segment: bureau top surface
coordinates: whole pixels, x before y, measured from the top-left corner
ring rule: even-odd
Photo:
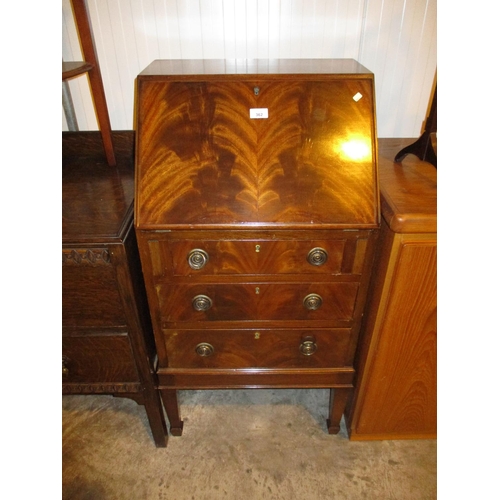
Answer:
[[[373,74],[354,60],[322,60],[156,61],[138,76],[137,95],[136,191],[135,222],[139,229],[212,228],[310,228],[318,224],[323,228],[369,228],[378,226],[379,210]]]
[[[347,75],[351,78],[364,75],[373,75],[370,71],[353,59],[174,59],[172,60],[155,60],[139,74],[138,79],[162,79],[166,78],[177,79],[206,80],[212,78],[220,80],[225,77],[236,78],[243,78],[247,76],[274,77],[290,75],[299,75],[303,78],[308,76],[315,77],[322,75]]]

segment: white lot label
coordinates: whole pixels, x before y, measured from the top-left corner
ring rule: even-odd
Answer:
[[[268,117],[268,108],[252,108],[248,111],[250,111],[250,118],[253,119],[267,119]]]

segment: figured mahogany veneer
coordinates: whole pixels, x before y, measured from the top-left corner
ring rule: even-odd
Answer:
[[[206,61],[155,61],[137,77],[137,136],[135,221],[157,348],[160,389],[174,436],[183,432],[176,396],[176,389],[267,387],[329,387],[332,393],[328,431],[337,432],[354,373],[353,363],[379,221],[379,206],[373,75],[353,60]]]
[[[281,283],[258,282],[241,284],[215,283],[157,285],[157,290],[160,312],[165,322],[231,321],[298,320],[309,322],[327,320],[348,321],[353,319],[354,309],[359,287],[359,283]],[[303,299],[314,292],[322,298],[322,306],[316,310],[310,310],[305,307],[297,307],[298,304],[302,305]],[[210,309],[200,311],[193,308],[192,299],[200,295],[208,297],[212,302]]]
[[[298,59],[294,72],[283,75],[262,74],[218,75],[209,74],[191,75],[162,73],[150,76],[156,69],[165,71],[166,63],[156,62],[138,78],[138,161],[136,226],[143,229],[161,228],[167,225],[213,227],[257,224],[262,227],[292,224],[296,226],[319,224],[376,227],[378,220],[378,188],[376,179],[376,146],[374,139],[373,77],[361,65],[356,66],[359,73],[337,74],[335,61],[330,61],[332,74],[310,75],[300,74],[304,64]],[[269,119],[249,119],[249,109],[268,109]],[[358,94],[362,96],[357,102],[352,99]]]
[[[165,347],[169,353],[169,367],[174,368],[262,368],[268,367],[283,368],[314,368],[343,367],[349,363],[349,346],[351,342],[351,329],[300,330],[293,329],[204,330],[164,330]],[[313,355],[303,355],[299,348],[308,336],[320,347]],[[198,355],[195,348],[202,343],[208,343],[213,347],[216,354],[205,358]]]

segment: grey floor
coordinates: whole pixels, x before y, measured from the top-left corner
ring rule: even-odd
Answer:
[[[343,421],[341,432],[334,436],[327,434],[325,422],[327,414],[328,390],[225,390],[221,391],[179,391],[181,416],[185,423],[182,437],[170,437],[167,448],[155,449],[148,426],[144,408],[131,400],[106,396],[66,396],[62,397],[63,451],[63,499],[130,499],[175,500],[332,499],[415,499],[437,499],[436,440],[349,442]]]

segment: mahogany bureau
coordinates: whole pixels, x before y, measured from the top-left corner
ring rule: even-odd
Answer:
[[[379,203],[373,74],[354,60],[156,60],[137,77],[136,112],[136,180],[135,223],[157,349],[159,386],[173,435],[181,435],[182,427],[176,391],[180,389],[263,388],[330,388],[329,433],[337,433],[348,396],[353,386],[353,363],[379,223]]]
[[[155,444],[159,447],[166,446],[167,429],[160,398],[157,391],[154,370],[155,350],[133,224],[134,164],[133,160],[134,132],[113,132],[117,163],[115,167],[108,166],[105,160],[100,132],[63,132],[62,194],[62,394],[107,394],[128,397],[145,406]]]

